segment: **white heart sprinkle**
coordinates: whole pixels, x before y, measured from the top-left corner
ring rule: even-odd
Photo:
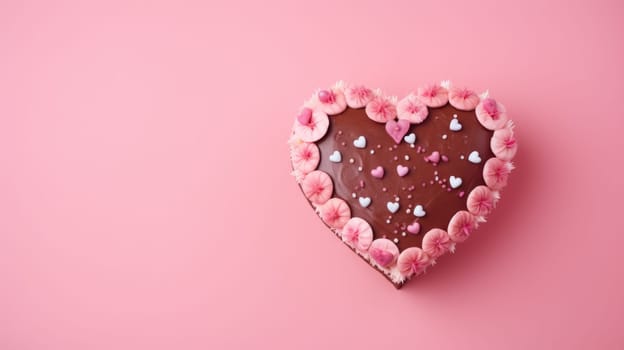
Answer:
[[[404,136],[404,141],[409,144],[414,144],[416,140],[416,135],[414,133],[410,133],[409,135]]]
[[[414,216],[419,217],[424,217],[426,214],[422,205],[416,205],[413,211]]]
[[[359,136],[355,141],[354,139],[353,143],[356,148],[365,148],[366,146],[366,139],[364,136]]]
[[[371,198],[369,197],[359,197],[359,199],[358,199],[361,206],[365,208],[369,206],[371,202]]]
[[[340,152],[336,150],[329,156],[329,159],[331,162],[338,163],[342,161],[342,157]]]
[[[460,177],[450,176],[449,181],[451,188],[455,189],[462,185],[462,180]]]
[[[387,209],[392,213],[396,213],[398,211],[399,207],[399,203],[395,202],[387,202]]]
[[[481,162],[481,159],[479,155],[478,151],[472,151],[469,155],[468,160],[472,163],[477,164]]]
[[[458,131],[462,130],[462,126],[457,119],[452,119],[450,123],[449,128],[452,131]]]

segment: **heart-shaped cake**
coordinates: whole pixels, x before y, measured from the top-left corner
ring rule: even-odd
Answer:
[[[339,82],[334,87],[317,91],[304,103],[296,117],[289,145],[294,176],[303,193],[323,222],[351,249],[383,274],[398,288],[415,276],[422,274],[445,253],[454,251],[456,244],[466,240],[493,209],[513,167],[511,161],[517,150],[512,124],[503,105],[485,93],[479,94],[444,81],[419,88],[400,100],[362,86]]]

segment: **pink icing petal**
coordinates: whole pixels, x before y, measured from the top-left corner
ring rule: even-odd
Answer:
[[[504,128],[495,131],[491,139],[490,146],[492,151],[497,158],[504,160],[509,160],[513,159],[517,151],[517,143],[512,130],[509,128]]]
[[[294,170],[298,172],[303,175],[305,175],[316,169],[319,163],[320,159],[319,150],[315,143],[311,143],[303,142],[292,146],[291,152],[291,157]]]
[[[350,246],[362,252],[367,251],[371,245],[373,238],[373,232],[371,227],[368,222],[362,219],[357,217],[353,217],[346,223],[342,230],[342,240]]]
[[[432,259],[436,259],[446,253],[451,249],[453,243],[450,238],[448,233],[441,229],[435,228],[430,230],[424,235],[422,243],[422,248]]]
[[[374,98],[374,94],[372,90],[360,85],[355,86],[348,86],[345,90],[345,96],[347,105],[352,108],[363,108]]]
[[[386,132],[392,137],[396,144],[399,144],[408,131],[410,126],[410,122],[404,119],[397,120],[399,121],[391,120],[387,121],[385,127]]]
[[[397,114],[399,119],[404,119],[412,123],[422,123],[426,119],[428,115],[428,111],[427,106],[414,95],[410,94],[397,103]]]
[[[475,109],[475,108],[479,102],[479,96],[474,92],[468,89],[462,88],[451,87],[449,90],[449,101],[452,106],[458,109],[467,111]]]
[[[387,268],[395,264],[396,259],[399,254],[399,249],[393,242],[388,239],[380,238],[373,241],[368,251],[370,256],[376,263],[385,268]]]
[[[320,90],[318,93],[318,98],[321,103],[329,104],[330,103],[334,103],[336,99],[336,98],[335,94],[331,91],[325,90]]]
[[[343,92],[339,89],[333,89],[327,90],[321,90],[317,93],[316,98],[318,102],[317,106],[320,110],[328,115],[334,115],[338,114],[342,112],[346,109],[347,105],[345,97]]]
[[[507,184],[508,177],[511,171],[512,166],[509,162],[496,158],[491,158],[484,164],[483,177],[485,182],[487,186],[493,190],[500,190],[504,188]]]
[[[476,217],[470,213],[466,211],[459,211],[452,217],[449,223],[448,228],[448,234],[450,238],[453,242],[462,242],[466,240],[477,227],[478,225]]]
[[[377,97],[372,100],[366,105],[366,113],[369,118],[374,121],[380,123],[384,123],[395,118],[397,113],[396,107],[392,101],[388,98],[381,97]]]
[[[298,121],[296,121],[293,128],[294,128],[295,135],[305,142],[313,142],[317,141],[323,137],[327,131],[329,126],[329,120],[328,115],[320,111],[315,111],[312,113],[312,117],[308,125],[303,125]]]
[[[337,229],[341,229],[351,217],[350,209],[348,205],[344,200],[337,198],[331,198],[324,204],[318,207],[320,217],[327,225],[333,228]]]
[[[477,118],[482,125],[486,128],[490,130],[495,130],[502,129],[506,124],[508,120],[505,107],[491,98],[486,98],[478,104],[475,111]]]
[[[333,183],[329,175],[322,171],[316,170],[306,175],[300,184],[305,196],[314,204],[319,205],[326,203],[333,193]]]
[[[313,113],[312,109],[305,107],[305,109],[304,107],[298,116],[297,115],[297,119],[301,125],[309,126],[312,120],[312,113]]]
[[[484,216],[489,214],[494,207],[495,203],[495,198],[493,192],[486,186],[481,185],[476,187],[472,190],[468,196],[467,201],[467,207],[469,212],[475,215],[480,216]]]
[[[424,87],[419,88],[417,91],[418,98],[426,105],[429,107],[440,107],[444,105],[448,102],[448,93],[446,89],[439,85],[435,84],[431,84]]]
[[[399,271],[401,275],[407,278],[415,275],[419,275],[423,273],[430,264],[430,257],[422,249],[415,247],[411,247],[406,249],[399,255],[397,264]]]

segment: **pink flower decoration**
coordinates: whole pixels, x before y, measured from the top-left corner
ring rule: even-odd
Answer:
[[[380,123],[385,123],[390,120],[392,120],[396,117],[397,113],[395,104],[388,98],[382,97],[377,97],[372,100],[366,105],[366,113],[369,118],[374,121]]]
[[[489,214],[495,205],[495,198],[493,192],[486,186],[481,185],[474,188],[468,196],[467,201],[467,207],[469,212],[475,215],[480,216],[484,216]]]
[[[495,131],[491,139],[490,146],[492,151],[497,158],[504,160],[509,160],[513,159],[517,151],[517,143],[512,130],[509,128],[504,128]]]
[[[428,114],[428,110],[426,105],[414,95],[410,94],[397,103],[397,114],[399,119],[403,119],[408,121],[412,123],[421,123],[427,118]]]
[[[430,264],[430,257],[422,249],[415,247],[411,247],[406,249],[399,255],[398,259],[397,266],[401,275],[407,278],[415,275],[419,275],[425,271]]]
[[[423,238],[422,244],[422,248],[432,259],[436,259],[446,253],[450,250],[453,244],[447,232],[441,229],[434,228],[428,231]]]
[[[339,89],[334,88],[334,89],[325,90],[321,90],[317,93],[316,98],[318,101],[317,105],[319,109],[328,115],[334,115],[338,114],[342,112],[346,109],[347,105],[345,97],[343,92]]]
[[[449,223],[448,228],[448,235],[453,242],[462,242],[466,240],[472,233],[476,229],[478,225],[476,217],[470,213],[466,211],[459,211],[452,217]]]
[[[326,203],[333,193],[333,183],[329,175],[322,171],[316,170],[306,175],[301,183],[301,187],[305,196],[315,205],[320,205]]]
[[[316,169],[319,163],[320,159],[319,150],[315,143],[311,143],[304,142],[297,144],[293,145],[291,149],[291,157],[294,170],[298,172],[302,175],[305,175]]]
[[[476,114],[477,118],[482,125],[486,128],[490,130],[495,130],[502,129],[506,124],[508,120],[505,107],[491,98],[486,98],[476,106]]]
[[[449,90],[449,101],[452,106],[458,109],[467,111],[475,109],[475,108],[479,102],[479,96],[474,92],[468,89],[462,88],[451,87]]]
[[[314,111],[308,124],[302,124],[297,120],[294,125],[293,130],[294,128],[295,135],[305,142],[313,142],[317,141],[323,137],[327,131],[329,126],[329,120],[328,115],[320,111]]]
[[[318,207],[320,217],[326,224],[332,228],[341,229],[351,217],[350,208],[344,200],[337,198],[331,198],[324,204]]]
[[[342,230],[342,240],[350,246],[362,252],[367,251],[371,245],[373,238],[373,232],[371,227],[368,222],[362,219],[357,217],[353,217],[346,223]]]
[[[345,96],[347,105],[352,108],[363,108],[374,98],[374,94],[372,90],[360,85],[355,86],[348,86],[345,90]]]
[[[448,102],[448,93],[446,89],[439,85],[435,84],[431,84],[424,87],[418,88],[417,93],[418,97],[423,103],[429,107],[440,107],[444,105]]]
[[[395,264],[396,259],[399,254],[399,249],[393,242],[388,239],[380,238],[373,241],[368,251],[370,256],[376,263],[382,267],[387,268]]]
[[[494,190],[500,190],[506,186],[507,184],[508,177],[513,167],[509,162],[496,158],[491,158],[484,164],[483,177],[485,182],[488,187]]]

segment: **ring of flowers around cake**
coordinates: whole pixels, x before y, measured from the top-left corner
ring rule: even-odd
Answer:
[[[454,87],[448,80],[437,84],[430,84],[422,87],[398,101],[396,97],[383,95],[380,90],[373,90],[361,85],[355,85],[338,82],[333,87],[316,91],[302,106],[294,121],[292,136],[289,141],[293,174],[305,195],[325,224],[359,255],[390,278],[393,283],[400,284],[413,277],[421,274],[441,256],[449,252],[454,252],[456,243],[464,242],[494,208],[500,197],[500,192],[507,184],[508,176],[514,167],[512,161],[517,151],[513,122],[509,119],[504,106],[489,96],[487,92],[479,95],[469,89]],[[327,173],[317,170],[320,161],[319,150],[315,143],[325,135],[330,123],[328,116],[340,114],[348,107],[355,109],[364,108],[368,118],[378,123],[386,124],[386,131],[398,142],[409,142],[409,135],[405,136],[407,129],[399,124],[419,124],[426,120],[429,108],[441,107],[448,103],[459,110],[469,111],[474,110],[478,121],[485,128],[494,132],[489,144],[494,156],[485,162],[482,174],[485,184],[474,188],[466,198],[466,210],[459,211],[450,220],[446,229],[434,228],[424,234],[422,247],[410,247],[401,252],[394,242],[386,238],[373,239],[373,230],[367,221],[358,217],[352,217],[349,206],[342,198],[332,197],[333,185],[331,177]],[[330,161],[340,161],[340,153],[330,155]],[[370,198],[359,199],[362,206],[370,205]],[[354,140],[354,147],[365,144],[366,140]],[[471,158],[479,159],[477,154],[470,154]]]

